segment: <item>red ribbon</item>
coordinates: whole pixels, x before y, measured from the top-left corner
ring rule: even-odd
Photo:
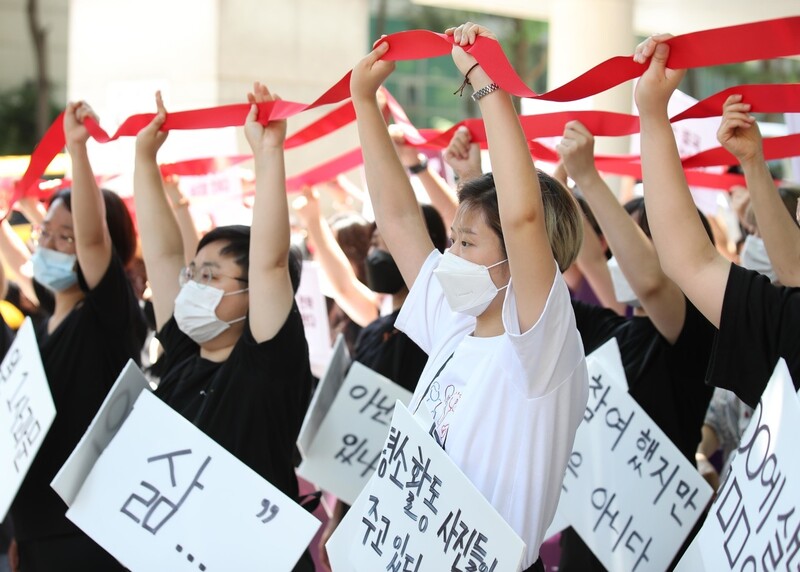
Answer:
[[[721,65],[800,54],[800,16],[695,32],[675,37],[669,41],[671,49],[669,64],[674,69]],[[647,66],[637,63],[629,56],[618,56],[609,59],[564,85],[541,95],[535,93],[520,79],[505,56],[499,43],[485,38],[479,38],[475,43],[467,48],[494,81],[507,91],[518,96],[555,101],[570,101],[594,95],[641,75]],[[453,47],[452,37],[424,30],[414,30],[395,34],[384,39],[391,45],[385,59],[400,61],[448,55]],[[162,129],[202,129],[243,125],[250,104],[235,104],[211,108],[170,113]],[[27,171],[16,187],[12,202],[22,196],[40,177],[53,158],[64,147],[63,112],[49,128],[32,155]],[[265,124],[271,120],[287,118],[312,108],[342,101],[349,96],[349,72],[311,104],[277,101],[259,105],[259,121]],[[571,113],[570,117],[581,118],[597,135],[630,134],[634,128],[630,116],[597,112]],[[114,140],[122,136],[134,136],[153,119],[153,113],[130,116],[111,137],[95,122],[88,118],[86,125],[93,138],[102,143]],[[312,140],[322,131],[346,124],[351,118],[352,106],[344,105],[327,116],[330,124],[316,123],[320,130],[301,130],[290,144],[296,146]],[[783,104],[794,105],[797,100],[789,97],[790,88],[773,99],[771,87],[764,87],[761,104],[787,111]],[[548,121],[552,123],[535,127],[557,135],[563,130],[564,114],[559,129],[555,128],[555,119],[523,121],[529,123]],[[708,102],[708,108],[697,112],[709,113],[711,108],[719,109],[721,102]],[[481,132],[476,124],[474,136]]]

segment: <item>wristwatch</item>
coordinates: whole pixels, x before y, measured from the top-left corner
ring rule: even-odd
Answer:
[[[491,93],[500,89],[496,83],[492,83],[476,91],[470,96],[473,101],[477,101],[482,98]]]
[[[423,154],[418,154],[419,163],[408,168],[409,173],[416,175],[420,174],[427,169],[428,165],[428,158]]]

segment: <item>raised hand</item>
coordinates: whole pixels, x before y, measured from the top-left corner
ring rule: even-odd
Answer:
[[[454,171],[461,181],[472,179],[481,175],[481,163],[480,148],[478,144],[472,142],[471,134],[468,128],[464,126],[460,126],[455,132],[448,145],[444,153],[444,159],[447,163]]]
[[[395,69],[395,63],[381,59],[389,50],[388,42],[382,38],[373,46],[373,50],[354,66],[350,81],[350,89],[353,100],[375,100],[376,93],[382,84]]]
[[[161,128],[166,120],[167,114],[160,91],[156,91],[155,98],[157,111],[156,115],[148,125],[139,132],[136,139],[136,150],[138,154],[154,159],[159,149],[167,139],[168,131],[162,131]]]
[[[744,103],[741,95],[730,95],[723,105],[723,114],[721,123],[717,133],[717,138],[721,145],[738,159],[741,164],[755,159],[763,161],[762,137],[756,119],[749,113],[751,108],[750,104]]]
[[[453,37],[455,44],[452,50],[452,56],[455,63],[462,74],[466,75],[476,62],[475,58],[467,53],[463,48],[470,45],[474,44],[478,37],[485,37],[496,40],[496,36],[487,28],[471,22],[467,22],[459,26],[448,28],[445,32],[446,35]]]
[[[306,227],[308,227],[311,221],[318,221],[321,217],[321,211],[319,202],[320,196],[319,192],[315,189],[309,186],[304,186],[302,190],[302,194],[292,202],[292,206]]]
[[[635,100],[640,114],[661,113],[666,114],[667,104],[672,94],[685,74],[685,70],[674,70],[667,67],[670,49],[668,42],[673,36],[669,34],[653,35],[637,46],[633,57],[636,62],[644,64],[650,59],[649,67],[637,82],[635,93]]]
[[[416,148],[406,143],[402,129],[399,125],[393,124],[388,127],[389,133],[398,155],[404,167],[408,168],[420,164],[420,159],[419,154]]]
[[[63,124],[66,146],[68,148],[72,146],[81,146],[85,145],[90,136],[88,131],[84,124],[84,120],[89,116],[98,122],[98,117],[87,103],[83,101],[68,103],[64,115]]]
[[[556,148],[568,175],[580,186],[583,181],[598,174],[594,162],[594,138],[591,132],[579,121],[566,122],[563,136]]]
[[[252,92],[247,94],[248,101],[251,105],[244,127],[245,135],[251,148],[255,153],[259,150],[271,148],[282,148],[286,137],[287,125],[286,120],[272,120],[265,126],[258,122],[259,109],[257,104],[280,100],[280,96],[271,94],[268,87],[256,81]]]

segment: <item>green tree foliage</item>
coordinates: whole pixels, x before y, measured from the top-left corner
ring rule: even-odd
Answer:
[[[36,88],[33,82],[27,82],[16,88],[0,93],[0,155],[23,155],[30,154],[38,142],[36,134]],[[50,122],[57,117],[60,109],[51,103],[50,108]]]

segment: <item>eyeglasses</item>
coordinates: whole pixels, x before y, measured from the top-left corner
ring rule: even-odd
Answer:
[[[31,239],[34,245],[38,246],[43,243],[50,243],[52,240],[58,249],[68,249],[74,247],[75,237],[63,232],[54,232],[45,227],[35,226],[31,232]]]
[[[192,280],[202,287],[205,287],[221,278],[227,278],[247,284],[248,280],[240,277],[232,276],[215,272],[210,266],[202,266],[198,269],[192,264],[181,269],[179,276],[179,285],[183,286]]]

